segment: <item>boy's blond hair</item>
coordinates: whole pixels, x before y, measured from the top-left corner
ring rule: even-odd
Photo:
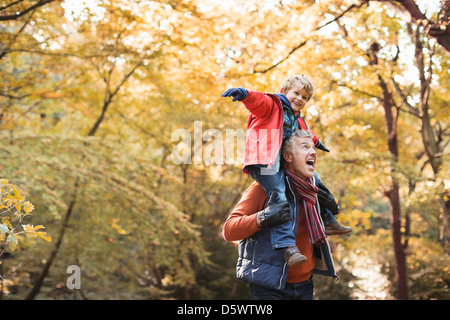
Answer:
[[[284,93],[288,91],[298,83],[299,83],[304,86],[303,87],[310,95],[310,97],[312,97],[314,90],[314,86],[310,78],[302,74],[298,75],[294,75],[290,76],[283,81],[282,88],[284,89]]]

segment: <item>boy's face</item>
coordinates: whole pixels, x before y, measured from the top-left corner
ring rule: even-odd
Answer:
[[[297,83],[290,89],[286,91],[282,87],[281,91],[288,99],[295,114],[296,114],[301,111],[309,100],[310,99],[310,95],[304,88],[302,84],[298,83]]]

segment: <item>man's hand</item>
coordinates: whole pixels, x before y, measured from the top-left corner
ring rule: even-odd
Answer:
[[[290,210],[289,205],[287,201],[275,203],[277,196],[276,191],[273,191],[270,197],[266,207],[261,211],[257,213],[257,223],[258,227],[266,227],[278,225],[283,223],[289,221],[290,217]]]
[[[247,90],[241,87],[236,87],[238,88],[231,88],[226,90],[222,95],[222,97],[233,97],[233,102],[237,101],[241,101],[245,99],[248,95],[248,94]]]
[[[331,193],[327,188],[327,187],[320,182],[317,186],[318,188],[318,197],[320,204],[321,204],[326,208],[330,210],[333,214],[333,215],[337,215],[340,211],[339,206],[336,201],[334,197]]]

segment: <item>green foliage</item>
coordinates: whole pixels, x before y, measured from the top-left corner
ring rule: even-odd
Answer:
[[[39,237],[47,241],[51,241],[51,237],[45,232],[43,232],[44,226],[40,225],[35,226],[28,224],[23,224],[25,221],[25,217],[30,216],[34,208],[33,204],[26,200],[20,193],[16,185],[9,183],[9,181],[5,179],[0,179],[0,216],[1,220],[0,229],[0,243],[2,250],[0,253],[0,258],[7,249],[8,248],[13,252],[19,244],[19,240],[25,242],[21,235],[25,235],[28,238],[34,238]]]
[[[42,230],[46,228],[42,225],[35,226],[28,224],[22,224],[30,219],[34,208],[33,204],[25,199],[20,193],[17,186],[4,179],[0,179],[0,257],[0,270],[3,270],[3,264],[5,259],[20,246],[25,248],[34,242],[37,237],[50,242],[51,238],[47,233]],[[9,292],[9,287],[13,284],[15,279],[10,279],[2,273],[0,276],[0,281],[2,290],[1,294]]]

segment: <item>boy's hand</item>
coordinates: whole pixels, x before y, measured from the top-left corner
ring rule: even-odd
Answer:
[[[233,102],[237,101],[241,101],[245,99],[248,95],[248,94],[247,90],[241,87],[236,87],[238,88],[231,88],[226,90],[222,95],[222,97],[233,97]]]
[[[331,193],[327,188],[327,187],[320,182],[317,186],[318,188],[318,195],[319,203],[321,204],[328,209],[334,214],[332,215],[336,215],[339,213],[340,209],[334,197]]]

